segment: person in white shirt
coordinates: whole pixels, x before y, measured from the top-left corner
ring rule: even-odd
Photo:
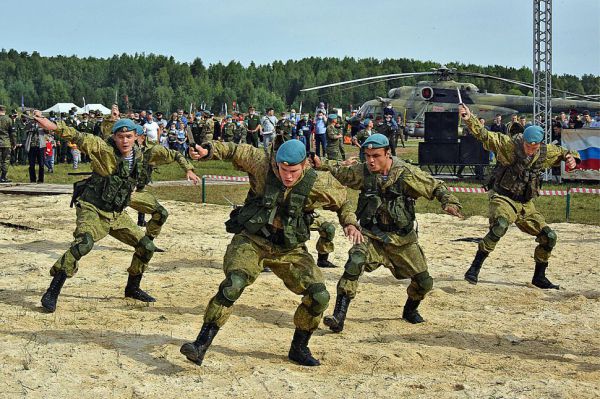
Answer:
[[[144,131],[147,137],[147,141],[151,143],[158,143],[159,125],[154,120],[151,112],[148,112],[146,116],[146,122],[143,126]]]

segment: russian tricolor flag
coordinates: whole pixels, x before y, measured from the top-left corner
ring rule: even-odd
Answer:
[[[582,162],[577,166],[577,169],[583,169],[600,170],[600,128],[589,128],[587,129],[563,129],[561,138],[562,146],[570,150],[574,150],[578,151]]]

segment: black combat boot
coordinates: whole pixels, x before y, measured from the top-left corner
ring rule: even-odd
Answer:
[[[481,250],[478,250],[474,259],[470,267],[467,271],[464,276],[465,280],[472,284],[477,284],[478,280],[478,275],[484,261],[488,257],[489,253]]]
[[[419,313],[417,309],[421,301],[422,300],[414,300],[409,297],[405,303],[402,317],[410,323],[415,324],[421,323],[425,321]]]
[[[156,302],[155,298],[154,298],[148,294],[140,288],[140,284],[143,274],[138,275],[129,275],[128,278],[127,284],[125,288],[125,297],[131,298],[145,302]]]
[[[145,214],[141,212],[138,212],[138,218],[137,225],[140,227],[145,227],[147,224],[145,220]]]
[[[301,330],[296,328],[291,345],[288,355],[289,359],[298,363],[304,366],[316,366],[320,365],[320,361],[312,356],[312,354],[308,346],[308,342],[312,334],[312,332]]]
[[[46,292],[42,297],[41,302],[42,306],[49,312],[55,312],[57,300],[64,283],[67,277],[66,273],[64,271],[60,271],[55,273],[52,280],[50,285]]]
[[[324,324],[329,327],[330,330],[336,333],[338,333],[342,331],[344,327],[344,323],[350,302],[351,301],[350,297],[344,294],[338,294],[335,305],[333,315],[324,317]]]
[[[213,323],[204,323],[201,328],[200,332],[195,341],[186,343],[181,346],[180,351],[189,360],[198,365],[201,365],[206,352],[210,346],[219,329],[217,325]]]
[[[330,254],[318,254],[318,257],[317,266],[321,268],[335,268],[336,266],[328,260],[328,255]]]
[[[537,287],[543,289],[559,289],[559,285],[555,285],[546,278],[545,273],[546,269],[548,266],[548,262],[540,262],[536,261],[535,270],[534,275],[532,279],[532,284]]]

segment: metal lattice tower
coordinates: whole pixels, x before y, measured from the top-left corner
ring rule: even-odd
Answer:
[[[540,125],[545,131],[545,142],[550,144],[551,140],[552,126],[551,122],[552,112],[551,100],[552,94],[552,0],[533,0],[533,16],[534,20],[533,27],[533,84],[534,88],[533,93],[533,123]],[[551,177],[551,173],[549,169],[546,174],[546,180]]]

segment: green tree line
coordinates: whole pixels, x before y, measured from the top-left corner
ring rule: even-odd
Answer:
[[[250,64],[246,67],[233,60],[226,65],[219,63],[206,66],[199,57],[190,63],[177,62],[173,57],[152,54],[118,55],[108,58],[64,56],[44,57],[36,52],[30,53],[3,49],[0,53],[0,103],[13,107],[20,106],[22,97],[25,106],[44,109],[58,102],[73,102],[82,106],[84,97],[87,103],[101,103],[108,106],[116,101],[122,109],[149,109],[169,112],[178,108],[189,109],[191,103],[195,108],[202,104],[214,111],[220,111],[225,102],[230,108],[234,100],[243,111],[252,104],[260,111],[269,106],[281,111],[291,107],[298,108],[302,101],[304,110],[314,110],[319,101],[347,110],[377,96],[386,97],[389,89],[403,85],[412,85],[425,78],[409,78],[357,87],[350,90],[344,87],[301,93],[300,89],[318,85],[384,74],[426,71],[439,67],[438,63],[403,58],[395,59],[316,58],[312,57],[299,60],[278,61],[265,65]],[[600,77],[590,74],[579,77],[571,75],[553,76],[553,87],[581,94],[600,94]],[[477,72],[532,83],[531,69],[500,66],[480,66],[469,64],[454,63],[447,65],[462,71]],[[530,95],[527,90],[502,82],[477,78],[461,78],[460,81],[471,82],[487,92]]]

